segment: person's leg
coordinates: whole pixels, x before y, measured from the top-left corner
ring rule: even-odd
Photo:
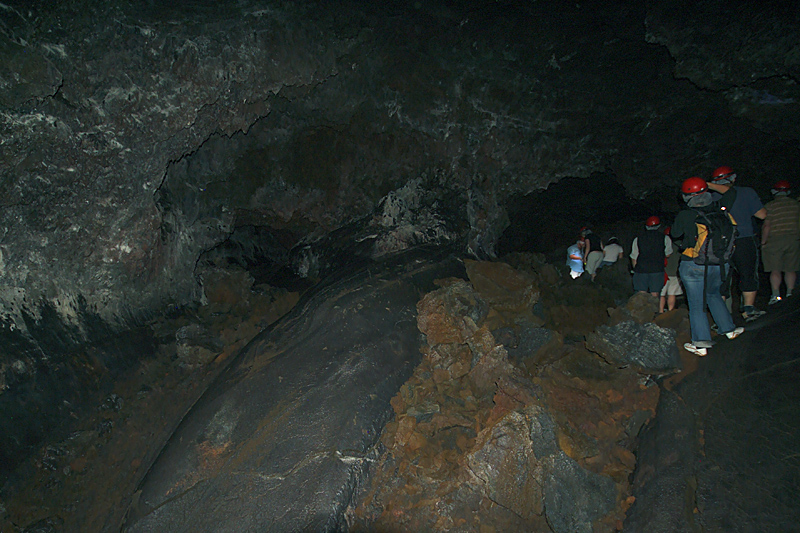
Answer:
[[[733,263],[739,275],[739,287],[742,293],[743,302],[742,311],[745,319],[753,319],[764,314],[764,312],[756,310],[754,306],[759,286],[758,271],[758,267],[760,262],[758,248],[756,245],[755,237],[744,237],[736,240],[736,247],[733,258]]]
[[[781,270],[783,270],[785,274],[784,278],[787,288],[787,297],[790,296],[795,286],[797,279],[797,273],[800,268],[800,239],[796,238],[787,238],[787,245],[786,262]]]
[[[733,320],[721,295],[720,290],[722,281],[720,267],[718,266],[709,266],[707,274],[706,297],[709,310],[718,328],[719,333],[727,333],[732,331],[736,328]]]
[[[770,273],[770,279],[771,291],[772,297],[780,297],[780,287],[783,277],[782,272],[778,270],[775,270]]]
[[[660,272],[661,273],[654,273],[648,274],[648,285],[650,293],[655,297],[659,298],[661,293],[665,286],[664,273]]]
[[[773,237],[762,248],[762,262],[764,271],[770,273],[769,277],[771,293],[769,304],[773,304],[780,300],[780,286],[783,279],[781,266],[782,262],[781,258],[782,254],[780,248],[780,240]]]
[[[639,272],[634,272],[632,277],[632,281],[633,287],[634,292],[647,292],[647,285],[646,274],[638,273]]]
[[[787,297],[791,296],[794,287],[796,283],[797,275],[797,271],[788,271],[784,273],[784,279],[786,284],[787,290]]]
[[[603,257],[603,253],[600,251],[593,251],[588,255],[585,269],[588,274],[590,274],[593,281],[595,280],[597,273],[597,269],[602,261]]]
[[[695,264],[691,261],[681,261],[679,268],[680,276],[683,283],[689,310],[690,327],[691,331],[693,344],[697,345],[698,342],[704,342],[710,344],[711,334],[703,302],[703,267]]]
[[[754,307],[755,302],[757,293],[757,291],[743,291],[743,301],[744,307]]]
[[[754,307],[757,291],[743,291],[743,298],[745,307]]]
[[[664,313],[666,301],[666,297],[662,294],[659,298],[659,313]]]
[[[670,289],[668,292],[668,309],[671,310],[675,309],[677,306],[677,296],[680,296],[684,294],[679,278],[676,276],[672,276],[674,277],[670,277]]]

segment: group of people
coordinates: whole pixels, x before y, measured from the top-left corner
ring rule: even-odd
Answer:
[[[659,311],[675,309],[677,296],[686,293],[692,338],[683,348],[702,357],[713,344],[706,309],[712,314],[717,332],[731,339],[741,334],[745,328],[735,326],[731,313],[730,273],[734,268],[742,296],[740,311],[745,322],[752,322],[766,313],[754,307],[759,286],[759,263],[770,275],[771,305],[791,296],[800,266],[800,201],[790,197],[791,186],[785,179],[775,183],[771,191],[774,199],[764,206],[753,188],[735,186],[736,175],[729,166],[716,168],[709,180],[694,176],[682,182],[681,193],[687,207],[678,213],[672,226],[662,228],[660,217],[652,216],[645,221],[644,228],[633,241],[630,255],[634,291],[650,293],[659,298]],[[568,249],[568,263],[573,279],[585,272],[594,279],[598,269],[621,258],[624,252],[615,238],[604,246],[590,230],[582,228],[578,241]],[[760,237],[756,218],[763,221]],[[785,294],[780,292],[785,283]]]
[[[615,263],[622,258],[624,251],[616,237],[611,237],[604,245],[599,237],[589,229],[585,227],[580,230],[580,237],[576,243],[569,247],[567,253],[568,257],[567,264],[570,268],[570,274],[573,279],[580,277],[585,271],[594,282],[599,270],[604,267]]]

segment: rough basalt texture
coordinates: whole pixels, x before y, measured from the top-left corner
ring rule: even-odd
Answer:
[[[653,210],[674,209],[679,180],[726,163],[765,195],[775,176],[788,177],[798,159],[797,16],[788,3],[751,1],[732,11],[719,2],[582,3],[488,1],[383,2],[244,0],[235,4],[206,1],[136,4],[90,0],[11,0],[0,5],[0,372],[4,376],[0,402],[27,413],[9,425],[26,428],[32,416],[38,431],[13,436],[16,446],[26,447],[49,427],[38,418],[44,404],[73,399],[87,375],[81,347],[180,307],[204,304],[201,267],[233,261],[285,282],[312,281],[348,261],[366,260],[421,243],[454,243],[476,257],[493,257],[506,227],[529,219],[528,231],[550,227],[537,245],[551,247],[586,219],[613,222],[633,214],[613,199],[657,197]],[[521,213],[525,199],[566,178],[603,181],[600,188],[567,189],[548,201],[549,210]],[[109,377],[148,353],[120,346],[97,356]],[[58,385],[64,389],[49,400],[37,395]],[[610,191],[601,204],[591,201],[597,189]]]
[[[721,30],[742,40],[736,61],[719,62],[723,39],[701,39],[707,32],[701,21],[679,32],[675,29],[685,10],[676,6],[645,9],[623,3],[608,7],[475,2],[469,6],[384,4],[370,8],[348,3],[241,2],[233,6],[205,2],[133,9],[125,4],[72,1],[53,7],[43,3],[10,4],[2,10],[0,92],[3,162],[2,304],[6,321],[24,329],[20,316],[26,309],[36,318],[43,301],[51,301],[62,320],[81,322],[80,298],[106,321],[127,323],[171,304],[198,301],[200,293],[192,271],[197,258],[246,224],[282,231],[284,249],[378,214],[381,198],[412,180],[431,192],[423,204],[438,214],[420,222],[414,238],[427,241],[443,235],[424,231],[444,219],[452,226],[444,237],[469,236],[477,252],[491,252],[508,219],[503,207],[511,197],[541,189],[562,177],[610,170],[634,196],[642,196],[734,153],[743,174],[763,161],[749,152],[781,151],[786,145],[753,127],[782,123],[795,112],[796,50],[790,47],[797,20],[766,9],[747,19],[749,40],[740,34],[745,21],[729,13]],[[740,104],[731,110],[730,99],[762,78],[781,81],[787,91],[747,100],[779,113],[772,122],[764,108],[751,118]],[[719,95],[673,79],[673,65],[665,49],[677,56],[676,71],[698,85],[728,91]],[[701,79],[694,73],[713,63],[721,66]],[[780,169],[791,161],[793,152],[769,163]],[[798,136],[793,129],[781,132],[789,143]]]
[[[615,364],[624,367],[628,366],[647,374],[668,374],[680,371],[681,363],[675,339],[675,332],[652,323],[638,324],[633,321],[626,321],[614,326],[601,326],[593,333],[587,336],[586,345],[589,350],[598,354],[611,364]]]
[[[391,402],[396,414],[380,435],[385,449],[371,468],[371,476],[348,513],[351,531],[529,531],[582,532],[618,530],[632,501],[629,479],[636,461],[634,453],[638,430],[654,414],[659,394],[657,386],[645,386],[640,375],[632,369],[612,366],[577,345],[561,345],[557,355],[535,375],[508,358],[507,348],[497,340],[530,324],[530,307],[539,301],[539,285],[547,278],[538,270],[518,270],[499,262],[467,262],[468,283],[460,279],[441,280],[441,288],[424,296],[418,304],[417,326],[425,334],[424,359]],[[530,358],[536,360],[546,346],[531,349]],[[516,287],[514,294],[503,292],[502,287]],[[586,287],[586,293],[599,290],[595,287]]]
[[[686,79],[698,87],[722,95],[732,115],[744,119],[753,126],[778,137],[796,147],[800,128],[797,117],[800,100],[800,45],[797,40],[800,23],[796,2],[777,0],[738,3],[734,10],[729,3],[717,0],[705,0],[700,2],[651,2],[646,19],[646,41],[666,46],[675,61],[675,77]],[[779,166],[766,172],[786,171],[785,178],[795,175],[791,167]],[[727,123],[718,123],[726,129]],[[731,139],[731,148],[737,143]]]

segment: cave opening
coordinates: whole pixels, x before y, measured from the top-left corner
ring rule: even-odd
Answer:
[[[613,235],[628,245],[638,233],[648,216],[660,216],[667,222],[670,206],[669,196],[677,196],[664,190],[652,193],[644,199],[633,198],[615,177],[613,172],[597,172],[587,179],[579,178],[563,178],[552,184],[546,189],[511,199],[507,205],[510,223],[498,241],[497,254],[501,257],[512,252],[527,252],[542,253],[552,260],[557,260],[567,247],[573,243],[584,226],[600,234],[604,243]]]
[[[749,464],[748,446],[734,435],[755,429],[724,425],[715,401],[747,420],[772,420],[775,405],[784,428],[757,425],[764,442],[794,450],[793,388],[795,303],[784,301],[733,345],[720,336],[713,357],[681,360],[686,372],[672,374],[690,332],[683,300],[675,313],[656,314],[652,302],[633,298],[628,253],[646,218],[656,214],[668,226],[683,203],[676,193],[683,177],[707,175],[718,164],[732,165],[765,202],[777,178],[793,179],[800,148],[796,10],[793,2],[746,2],[736,11],[718,3],[455,1],[340,2],[248,0],[227,4],[200,1],[138,7],[124,2],[9,0],[0,5],[0,439],[0,530],[118,530],[125,517],[155,518],[146,505],[191,519],[246,499],[230,492],[195,506],[197,513],[173,512],[168,506],[231,474],[258,448],[258,466],[228,486],[259,479],[261,495],[303,471],[316,480],[350,476],[321,498],[266,499],[283,507],[272,513],[228,508],[196,527],[259,516],[304,517],[303,500],[325,517],[320,530],[377,522],[389,515],[377,506],[342,509],[371,466],[390,473],[423,472],[417,479],[385,476],[371,495],[408,485],[407,529],[428,530],[481,516],[501,530],[642,530],[650,509],[712,529],[719,515],[738,516],[754,530],[767,523],[713,500],[727,488],[714,475]],[[624,259],[592,281],[568,278],[564,254],[582,226],[622,242]],[[693,494],[693,509],[648,491],[633,469],[660,464],[659,444],[681,455],[680,494]],[[772,483],[753,482],[762,493],[739,492],[789,518],[794,485],[773,498]],[[657,390],[668,425],[650,427],[651,447],[636,448],[641,430],[655,410]],[[669,364],[642,369],[641,354],[660,353]],[[159,503],[159,472],[173,482]],[[190,462],[197,467],[176,482],[175,471]],[[706,405],[708,420],[692,418],[695,405]],[[127,514],[128,504],[145,492],[142,507]],[[736,443],[727,459],[714,444]],[[275,492],[300,495],[303,483]],[[733,390],[729,397],[701,395],[718,390]],[[377,456],[384,445],[398,461]],[[429,489],[437,498],[412,501]],[[760,271],[763,300],[769,279]],[[590,502],[574,510],[562,502]]]

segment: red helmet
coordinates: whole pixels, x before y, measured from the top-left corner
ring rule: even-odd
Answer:
[[[719,166],[712,174],[711,182],[716,182],[721,181],[726,182],[732,182],[737,176],[729,166]]]
[[[699,177],[690,177],[683,182],[681,189],[682,193],[688,195],[694,195],[702,193],[707,190],[707,185],[706,181]]]
[[[650,216],[646,221],[646,226],[648,227],[652,227],[657,226],[661,223],[659,217],[655,216]]]
[[[785,180],[781,180],[774,184],[773,189],[777,191],[782,192],[788,191],[792,188],[791,187],[789,182]]]

